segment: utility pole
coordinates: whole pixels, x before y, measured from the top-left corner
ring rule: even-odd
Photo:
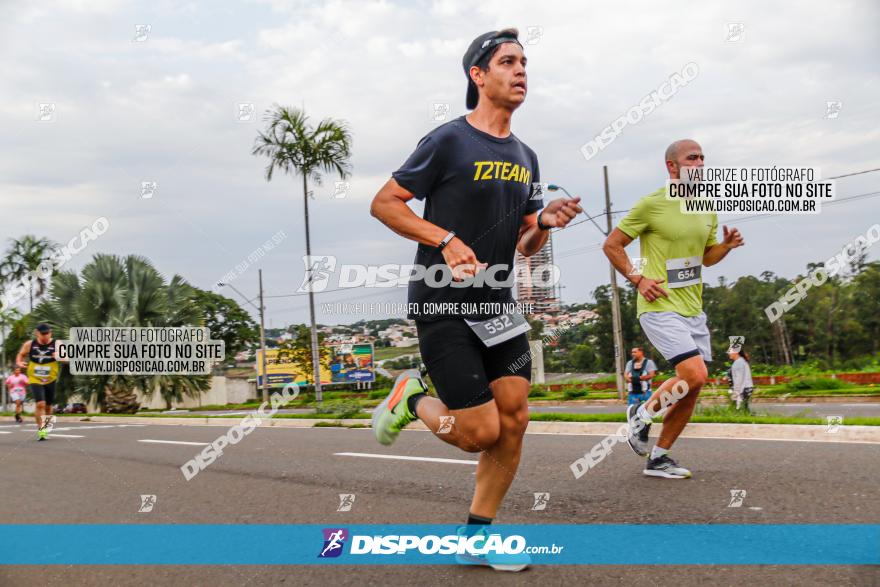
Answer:
[[[615,360],[616,378],[618,394],[619,399],[624,399],[624,376],[622,323],[621,319],[620,298],[617,285],[616,272],[614,266],[609,263],[610,269],[610,277],[612,292],[612,314]],[[611,234],[612,228],[611,207],[607,164],[603,169],[606,208],[607,234]]]
[[[261,361],[263,377],[262,390],[263,401],[268,401],[268,375],[266,371],[266,347],[265,340],[264,317],[263,291],[262,284],[262,269],[258,270],[259,280],[259,299],[260,303],[259,307],[253,304],[253,301],[246,296],[231,284],[222,282],[218,282],[217,286],[225,287],[229,287],[237,293],[249,304],[259,311],[260,318],[260,350],[262,357]]]
[[[266,352],[267,352],[265,336],[264,317],[265,310],[263,293],[262,270],[258,269],[259,287],[259,304],[260,326],[261,365],[261,369],[263,374],[262,387],[262,398],[263,402],[267,402],[269,398],[268,391],[268,384],[267,361]]]

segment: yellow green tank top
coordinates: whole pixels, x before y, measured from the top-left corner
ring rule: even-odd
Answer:
[[[50,383],[57,379],[59,372],[59,364],[54,357],[56,342],[54,339],[43,345],[39,344],[36,339],[32,339],[31,344],[27,369],[28,383],[42,385]]]

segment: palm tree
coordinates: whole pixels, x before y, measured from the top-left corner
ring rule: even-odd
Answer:
[[[7,368],[6,337],[6,332],[13,327],[16,322],[21,318],[21,315],[15,308],[10,309],[0,309],[0,379],[5,380],[8,373]],[[7,390],[5,384],[0,392],[0,410],[5,411],[7,406]]]
[[[26,235],[19,239],[10,239],[11,243],[0,265],[0,280],[6,283],[12,283],[24,280],[28,284],[29,302],[29,309],[32,313],[34,306],[34,299],[43,295],[47,285],[47,276],[45,271],[38,271],[41,265],[50,261],[51,255],[58,245],[45,238],[38,238],[33,235]]]
[[[198,397],[203,391],[207,391],[211,386],[211,382],[209,376],[162,375],[157,375],[155,381],[155,389],[158,390],[165,401],[167,410],[171,410],[173,401],[181,402],[185,397]]]
[[[266,180],[271,181],[276,170],[292,175],[302,176],[306,246],[306,266],[308,271],[312,269],[310,242],[308,201],[309,194],[308,179],[321,186],[321,172],[336,173],[344,180],[349,175],[351,148],[351,136],[344,122],[326,118],[313,128],[308,123],[308,118],[303,111],[293,108],[275,105],[273,110],[267,111],[264,119],[267,124],[266,132],[258,132],[252,155],[265,155],[269,160],[265,174]],[[319,404],[322,400],[319,361],[317,329],[315,318],[313,289],[309,280],[309,301],[313,376],[315,384],[316,399]]]
[[[83,268],[81,279],[75,272],[63,271],[56,274],[47,297],[34,311],[34,319],[53,324],[57,339],[64,339],[68,337],[70,327],[128,326],[137,327],[164,327],[202,325],[203,319],[200,310],[194,301],[194,290],[185,280],[175,275],[167,285],[162,276],[145,258],[133,255],[122,258],[112,255],[98,254]],[[158,390],[167,401],[182,399],[184,395],[194,396],[211,386],[207,376],[164,376],[96,375],[75,377],[76,391],[89,398],[94,398],[103,411],[111,413],[136,412],[139,406],[135,390],[139,389],[149,398]]]
[[[7,356],[5,348],[6,338],[6,334],[22,316],[18,310],[13,308],[0,310],[0,354],[2,354],[2,360],[0,360],[0,372],[5,376],[7,372]]]

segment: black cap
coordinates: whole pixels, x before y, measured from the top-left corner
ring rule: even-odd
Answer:
[[[50,325],[46,323],[41,323],[36,326],[36,331],[42,334],[44,334],[48,333],[52,331],[52,329]]]
[[[485,54],[490,51],[496,46],[508,42],[514,42],[521,46],[518,40],[518,30],[512,28],[499,31],[487,32],[477,37],[469,46],[464,56],[462,61],[465,74],[468,80],[468,84],[466,98],[466,105],[468,109],[474,109],[477,105],[479,97],[478,88],[471,79],[469,73],[470,68],[476,65]]]

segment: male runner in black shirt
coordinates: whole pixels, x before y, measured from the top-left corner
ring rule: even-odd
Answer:
[[[524,102],[527,88],[526,59],[514,28],[483,34],[472,42],[462,61],[468,80],[467,107],[474,111],[441,126],[424,137],[409,158],[375,196],[370,212],[395,232],[419,243],[414,264],[427,268],[423,276],[413,278],[409,285],[410,318],[416,320],[421,355],[440,398],[428,397],[418,372],[410,371],[400,376],[385,401],[374,411],[373,428],[379,443],[392,444],[403,427],[418,418],[443,441],[469,452],[481,452],[476,475],[476,486],[467,525],[490,524],[512,481],[519,463],[523,437],[529,420],[527,401],[531,371],[529,349],[522,316],[496,308],[513,300],[510,290],[515,250],[530,257],[545,244],[550,227],[565,227],[581,210],[579,198],[555,200],[542,209],[537,155],[510,131],[511,114]],[[489,556],[460,558],[460,562],[487,564],[499,570],[520,570],[528,565],[528,557],[500,559]],[[406,203],[413,198],[426,200],[424,218],[419,218]],[[441,270],[450,273],[455,282],[443,284]]]

